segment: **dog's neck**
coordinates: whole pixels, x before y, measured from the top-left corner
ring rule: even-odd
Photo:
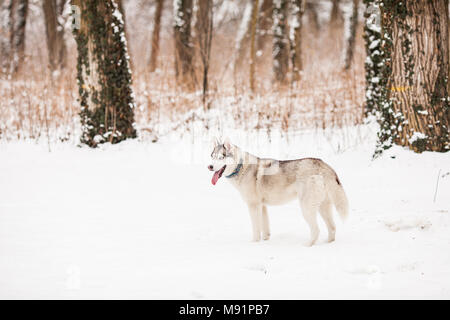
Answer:
[[[243,150],[236,146],[234,146],[234,159],[237,164],[235,168],[232,173],[227,176],[230,182],[237,186],[239,185],[241,180],[246,174],[251,164],[256,164],[259,158]]]

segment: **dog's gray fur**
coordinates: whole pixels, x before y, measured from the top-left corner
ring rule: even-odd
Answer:
[[[319,230],[317,222],[318,211],[328,227],[328,242],[335,241],[335,226],[332,213],[333,204],[344,220],[348,214],[348,201],[346,195],[337,175],[333,169],[320,159],[310,158],[283,161],[279,160],[259,158],[226,141],[223,143],[217,142],[211,155],[212,163],[209,167],[209,171],[219,171],[226,165],[223,175],[228,176],[235,172],[241,162],[240,171],[228,179],[238,190],[248,206],[251,217],[254,241],[258,241],[262,238],[267,241],[270,236],[269,221],[267,211],[267,205],[280,205],[298,198],[304,218],[310,226],[311,236],[308,245],[312,245],[318,240]]]

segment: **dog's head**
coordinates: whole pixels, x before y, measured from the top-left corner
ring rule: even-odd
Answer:
[[[230,143],[228,139],[227,139],[222,143],[217,140],[215,141],[213,150],[211,154],[211,163],[208,167],[209,170],[214,172],[213,176],[211,181],[214,186],[221,177],[225,172],[227,176],[233,169],[233,164],[235,163],[234,154],[234,146]]]

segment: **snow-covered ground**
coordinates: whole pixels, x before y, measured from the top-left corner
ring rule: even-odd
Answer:
[[[258,155],[285,158],[319,156],[335,168],[349,197],[351,209],[348,221],[342,224],[337,216],[337,238],[335,243],[326,243],[326,228],[321,221],[321,236],[317,246],[305,247],[310,232],[296,202],[283,206],[269,208],[272,236],[269,241],[252,243],[249,213],[235,189],[224,178],[212,187],[210,172],[206,169],[208,154],[207,139],[186,137],[178,141],[168,138],[157,143],[130,141],[114,146],[108,145],[96,150],[77,147],[70,143],[52,144],[50,153],[45,142],[0,142],[0,298],[181,298],[194,299],[237,298],[272,299],[333,298],[450,298],[450,154],[426,153],[419,155],[397,147],[379,159],[372,161],[373,142],[362,142],[375,135],[369,128],[362,127],[320,134],[306,133],[283,143],[274,138],[271,145],[262,137],[243,139],[231,133],[232,140]]]

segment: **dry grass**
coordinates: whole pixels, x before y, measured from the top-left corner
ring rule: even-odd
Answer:
[[[293,87],[277,88],[272,82],[270,44],[266,44],[266,49],[259,61],[257,69],[257,91],[252,94],[248,88],[248,71],[245,66],[234,75],[231,66],[234,49],[234,35],[217,34],[213,42],[208,106],[203,106],[200,92],[183,93],[175,84],[173,62],[173,48],[170,34],[163,34],[158,70],[154,73],[148,73],[148,46],[142,37],[134,37],[133,24],[128,29],[130,41],[130,51],[132,58],[134,89],[137,105],[135,113],[136,121],[142,137],[151,130],[153,136],[162,135],[174,129],[186,130],[193,119],[204,121],[205,128],[216,126],[230,126],[234,129],[297,130],[308,128],[321,129],[346,126],[361,123],[364,98],[364,49],[361,37],[357,37],[356,49],[353,67],[349,72],[342,72],[341,34],[331,35],[324,29],[320,35],[314,35],[305,30],[303,44],[304,71],[301,82]],[[0,81],[0,139],[46,139],[50,141],[65,140],[78,141],[79,126],[75,61],[76,51],[73,41],[69,41],[70,65],[60,76],[52,76],[48,73],[45,50],[34,50],[33,43],[45,43],[44,33],[36,33],[28,46],[28,57],[22,72],[12,79],[4,75]]]

